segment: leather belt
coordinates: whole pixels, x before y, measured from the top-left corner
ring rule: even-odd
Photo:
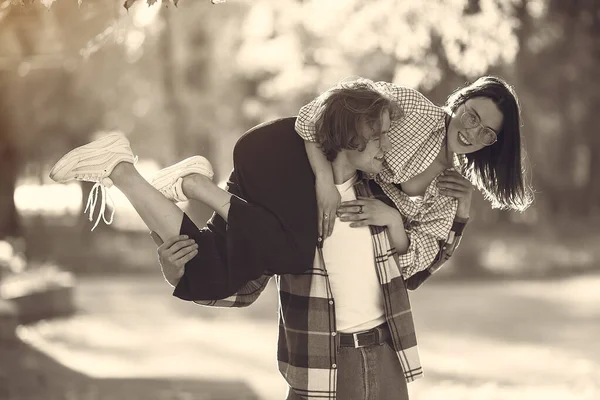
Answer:
[[[338,333],[340,347],[352,347],[356,348],[380,345],[389,340],[391,336],[386,322],[383,324],[369,330],[352,333]]]

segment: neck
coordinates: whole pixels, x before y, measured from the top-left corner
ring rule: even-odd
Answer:
[[[439,153],[436,159],[438,162],[442,163],[445,167],[449,168],[453,167],[454,163],[453,164],[454,153],[449,150],[447,141],[448,129],[449,125],[452,115],[447,112],[445,119],[445,136]]]
[[[453,167],[453,158],[454,154],[448,149],[447,143],[447,139],[446,137],[443,141],[443,142],[437,157],[436,156],[436,161],[437,161],[443,165],[444,167],[449,168]]]
[[[335,184],[338,185],[342,184],[347,181],[354,176],[357,172],[356,168],[350,165],[347,159],[343,153],[340,153],[333,162],[332,166],[334,181]]]

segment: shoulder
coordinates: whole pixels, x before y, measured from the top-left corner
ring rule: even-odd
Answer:
[[[276,148],[276,145],[286,143],[290,145],[297,145],[298,141],[302,142],[302,139],[296,134],[294,126],[296,121],[296,117],[287,117],[262,123],[251,128],[247,131],[239,138],[234,147],[234,158],[241,156],[247,155],[255,157],[266,149]]]
[[[413,113],[426,114],[430,114],[436,118],[444,114],[443,109],[432,102],[424,95],[422,93],[415,89],[387,82],[376,82],[375,85],[398,104],[404,115],[407,115]]]

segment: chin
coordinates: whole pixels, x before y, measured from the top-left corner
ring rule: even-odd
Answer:
[[[451,140],[450,140],[448,144],[448,148],[450,152],[458,154],[462,154],[463,150],[456,142],[457,141]]]
[[[377,174],[383,170],[383,161],[379,161],[375,160],[373,164],[371,169],[373,170],[368,173]]]

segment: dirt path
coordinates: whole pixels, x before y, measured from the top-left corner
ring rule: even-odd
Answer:
[[[69,399],[78,400],[118,398],[137,399],[240,399],[243,392],[248,398],[281,399],[286,387],[278,373],[275,358],[277,294],[272,286],[251,308],[236,310],[211,309],[180,301],[172,297],[168,286],[157,276],[81,279],[78,286],[77,303],[82,311],[72,318],[37,324],[20,330],[19,335],[30,347],[0,350],[0,356],[14,358],[28,380],[19,386],[22,393],[27,387],[28,399]],[[456,399],[591,400],[600,398],[600,304],[600,276],[548,282],[510,282],[443,284],[428,284],[412,296],[426,378],[410,385],[413,400]],[[0,388],[5,381],[15,394],[15,367],[9,373],[5,368],[0,370]],[[9,398],[7,394],[0,391],[0,399]],[[56,397],[47,396],[51,391]]]

